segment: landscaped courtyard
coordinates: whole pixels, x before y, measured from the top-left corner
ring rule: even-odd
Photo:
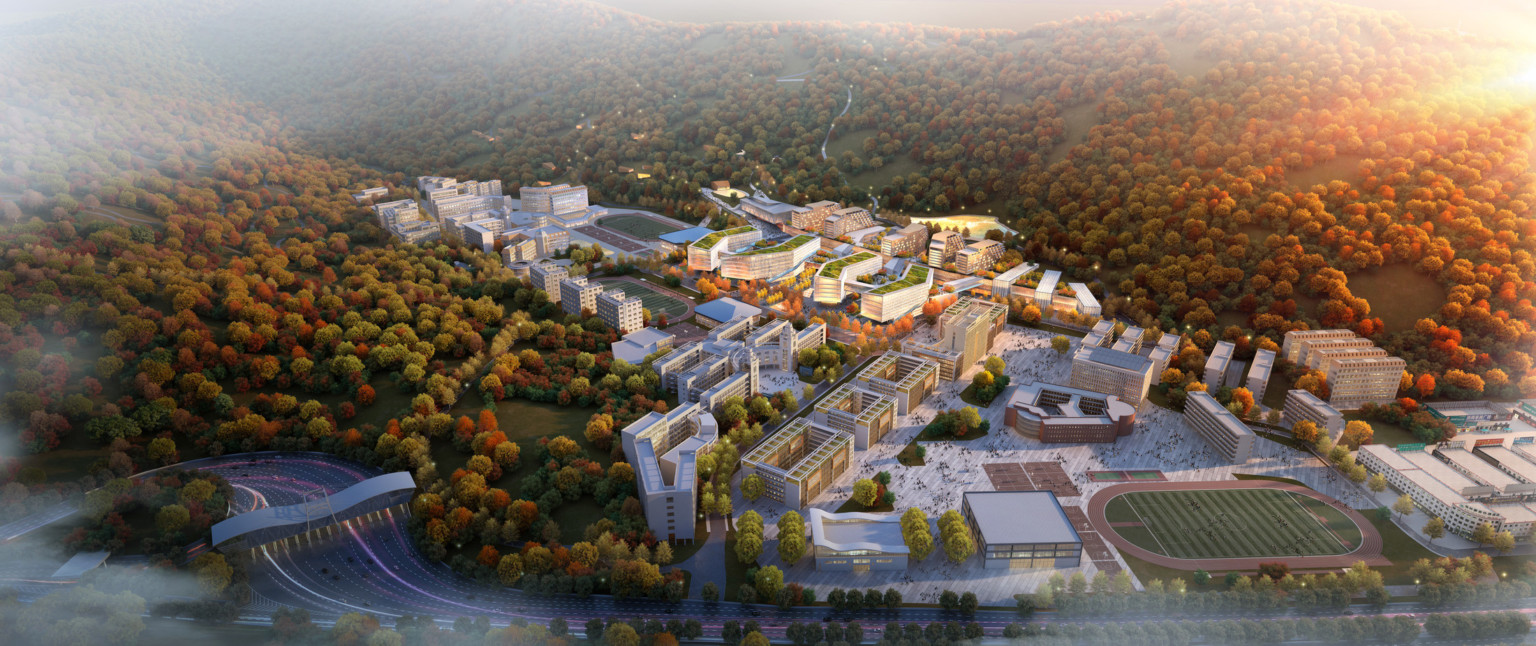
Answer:
[[[1114,531],[1135,545],[1166,556],[1190,559],[1256,557],[1279,557],[1346,554],[1359,544],[1360,532],[1345,515],[1325,505],[1307,506],[1298,493],[1269,489],[1214,489],[1175,491],[1141,491],[1122,494],[1109,501],[1106,513]]]

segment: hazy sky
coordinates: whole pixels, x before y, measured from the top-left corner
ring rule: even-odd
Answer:
[[[808,21],[823,20],[921,23],[963,28],[995,27],[1022,30],[1039,23],[1061,20],[1106,10],[1149,11],[1166,3],[1161,0],[769,0],[595,0],[615,7],[664,20],[696,22],[737,21]],[[1536,43],[1536,1],[1520,0],[1338,0],[1342,3],[1400,12],[1418,26],[1433,28],[1458,28],[1470,32]],[[58,11],[135,1],[131,0],[0,0],[0,23],[17,21]],[[433,0],[420,0],[424,8],[437,3]]]
[[[772,0],[594,0],[606,4],[663,20],[698,22],[733,21],[823,20],[921,23],[963,28],[1004,28],[1022,30],[1043,22],[1051,22],[1108,10],[1148,12],[1164,4],[1167,0]],[[1474,0],[1465,3],[1446,0],[1339,0],[1345,4],[1399,11],[1419,27],[1458,28],[1470,32],[1536,41],[1536,3],[1531,0]]]

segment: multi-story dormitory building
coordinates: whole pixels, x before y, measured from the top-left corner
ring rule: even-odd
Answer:
[[[406,199],[373,205],[373,210],[382,228],[403,242],[413,244],[419,244],[438,239],[442,236],[438,224],[425,218],[418,203],[414,200]]]
[[[1329,404],[1341,411],[1360,409],[1365,403],[1386,404],[1395,398],[1406,363],[1403,359],[1389,356],[1368,340],[1360,338],[1351,330],[1299,330],[1285,333],[1282,354],[1292,363],[1323,372],[1331,390]]]
[[[678,347],[668,354],[654,361],[652,367],[661,379],[664,388],[678,393],[680,402],[704,402],[712,410],[730,396],[747,396],[758,391],[758,370],[763,367],[794,371],[798,366],[798,356],[801,349],[818,347],[825,343],[826,327],[818,323],[798,332],[788,321],[776,320],[755,329],[756,317],[748,317],[731,321],[714,328],[706,339]]]
[[[693,540],[695,536],[697,485],[696,460],[699,453],[713,446],[718,437],[718,428],[715,418],[698,403],[684,403],[666,414],[652,412],[625,427],[620,435],[623,449],[635,471],[638,496],[644,508],[648,526],[655,537],[672,540]]]

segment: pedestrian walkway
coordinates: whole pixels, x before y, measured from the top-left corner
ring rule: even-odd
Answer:
[[[725,551],[727,524],[725,519],[712,516],[706,520],[709,531],[709,536],[699,550],[687,559],[673,566],[691,573],[689,598],[699,599],[705,582],[713,582],[723,591],[726,582]]]

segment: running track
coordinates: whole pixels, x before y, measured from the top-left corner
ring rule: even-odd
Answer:
[[[1122,552],[1161,566],[1188,571],[1202,568],[1213,571],[1256,571],[1261,563],[1283,561],[1294,570],[1346,568],[1361,560],[1372,566],[1388,566],[1393,563],[1381,555],[1384,540],[1370,522],[1356,511],[1314,491],[1300,486],[1272,481],[1234,480],[1232,481],[1133,483],[1112,485],[1097,492],[1087,504],[1085,510],[1092,525],[1102,537]],[[1107,521],[1106,507],[1112,499],[1124,493],[1147,491],[1177,491],[1223,489],[1255,489],[1259,488],[1289,491],[1321,501],[1341,511],[1362,530],[1362,544],[1350,552],[1342,555],[1326,556],[1243,558],[1183,559],[1161,555],[1135,545],[1118,534],[1113,524]]]

